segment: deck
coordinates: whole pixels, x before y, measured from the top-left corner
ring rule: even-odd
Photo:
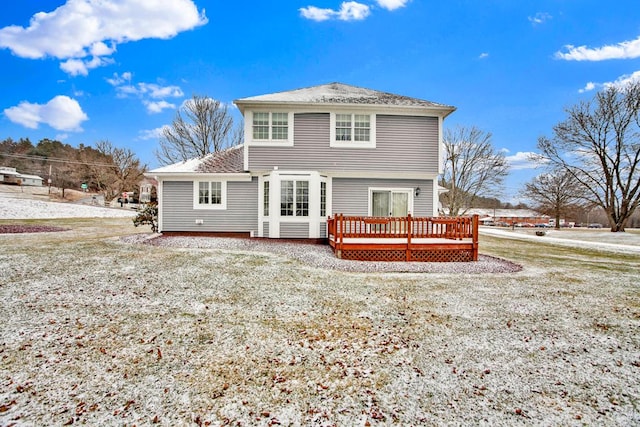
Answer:
[[[434,262],[469,262],[478,260],[478,214],[471,217],[404,217],[362,217],[337,215],[328,219],[327,224],[329,243],[337,257],[343,259],[367,261],[411,261]]]

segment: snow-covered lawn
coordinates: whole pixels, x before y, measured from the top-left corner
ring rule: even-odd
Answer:
[[[640,254],[640,230],[631,230],[621,233],[613,233],[607,230],[584,229],[541,230],[545,232],[544,237],[534,234],[541,229],[510,229],[490,227],[480,227],[480,234],[495,236],[519,240],[533,240],[539,243],[611,252],[626,253],[636,253]]]
[[[640,425],[640,256],[632,253],[607,252],[483,236],[480,252],[509,259],[525,268],[518,273],[361,273],[325,268],[313,246],[300,245],[295,256],[287,249],[277,250],[220,240],[213,244],[175,239],[156,244],[141,244],[148,237],[127,218],[45,220],[42,224],[73,229],[64,232],[0,235],[0,425],[151,425],[506,425]]]
[[[32,193],[25,194],[17,192],[10,186],[4,185],[0,185],[0,220],[5,219],[24,219],[79,218],[135,217],[136,212],[130,209],[118,209],[84,205],[71,203],[54,202],[43,199],[36,199],[32,197],[24,198]],[[27,191],[33,191],[33,190],[27,187]]]

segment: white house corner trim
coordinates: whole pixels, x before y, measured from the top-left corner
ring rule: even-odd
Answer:
[[[443,123],[444,119],[442,116],[438,116],[438,174],[443,174],[444,170],[444,150]]]
[[[163,229],[164,204],[163,189],[163,180],[157,180],[158,184],[157,192],[158,212],[158,232],[162,233]]]
[[[436,178],[432,180],[433,189],[432,190],[433,197],[432,210],[432,216],[439,216],[439,200],[438,181],[437,176]]]

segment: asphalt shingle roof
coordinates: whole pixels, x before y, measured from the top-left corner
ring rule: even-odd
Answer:
[[[244,146],[241,145],[224,150],[205,157],[196,169],[197,172],[206,173],[239,173],[244,172]]]
[[[188,160],[152,170],[151,173],[188,173],[192,172],[205,173],[244,173],[244,145],[239,145],[214,153],[209,154],[203,157]]]
[[[369,89],[334,82],[327,84],[294,90],[239,99],[234,102],[238,104],[247,103],[291,103],[314,104],[350,104],[375,105],[442,108],[454,111],[455,107],[415,98]]]

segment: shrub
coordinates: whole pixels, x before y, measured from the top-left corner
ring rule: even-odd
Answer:
[[[140,225],[150,225],[153,233],[156,233],[158,230],[158,208],[156,203],[151,203],[147,205],[141,210],[133,220],[133,222],[136,227]]]

